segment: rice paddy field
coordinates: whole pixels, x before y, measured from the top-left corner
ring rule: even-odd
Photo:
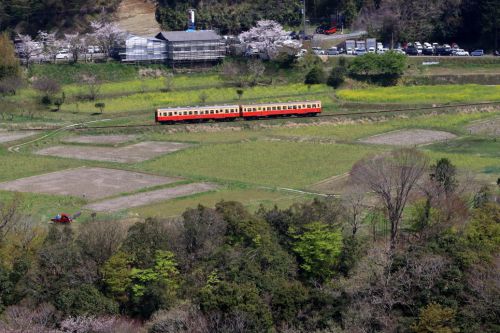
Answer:
[[[482,107],[454,108],[410,114],[344,118],[320,118],[313,120],[275,120],[267,122],[244,122],[175,126],[157,126],[141,128],[104,129],[91,128],[80,132],[63,131],[23,147],[17,152],[10,152],[7,147],[30,140],[26,139],[0,144],[0,182],[82,166],[118,169],[156,175],[182,177],[182,183],[209,182],[217,185],[217,190],[186,196],[110,214],[114,216],[132,218],[176,216],[186,208],[202,204],[210,206],[221,200],[238,200],[254,210],[261,205],[284,207],[320,195],[341,193],[343,187],[327,188],[316,184],[347,174],[355,162],[364,157],[395,149],[389,145],[364,144],[360,139],[397,130],[420,129],[443,131],[453,134],[457,139],[418,146],[432,160],[447,156],[460,170],[474,172],[481,181],[493,184],[500,175],[500,146],[495,137],[470,131],[470,125],[492,120],[490,124],[499,124],[500,108],[498,104]],[[83,70],[66,66],[49,68],[34,65],[34,75],[44,75],[49,73],[60,80],[67,99],[59,112],[38,104],[39,95],[29,87],[6,99],[15,112],[11,120],[3,120],[0,127],[5,128],[41,127],[59,127],[78,122],[108,120],[94,125],[121,125],[153,123],[153,112],[156,107],[207,104],[224,104],[244,102],[319,99],[323,102],[325,113],[388,109],[409,106],[426,106],[462,103],[500,101],[500,86],[474,85],[412,86],[380,87],[365,86],[335,90],[325,85],[306,85],[296,82],[286,82],[244,88],[241,96],[215,73],[176,75],[173,80],[173,89],[166,92],[164,78],[138,79],[136,67],[124,68],[109,64],[96,70],[108,79],[101,85],[100,96],[97,101],[79,101],[78,96],[85,93],[86,88],[76,83],[71,74]],[[81,146],[78,142],[69,143],[64,140],[79,135],[132,134],[136,136],[131,144],[148,141],[178,142],[191,144],[187,149],[161,155],[143,162],[117,163],[34,155],[36,151],[58,145]],[[28,193],[23,194],[26,210],[44,218],[60,210],[71,212],[79,210],[90,202],[81,198]],[[13,192],[0,191],[0,200],[11,197]],[[104,102],[103,115],[95,107],[95,102]],[[90,219],[90,212],[85,210],[81,220]]]

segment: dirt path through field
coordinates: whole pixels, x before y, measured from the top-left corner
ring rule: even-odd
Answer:
[[[149,0],[123,0],[119,6],[117,13],[119,27],[133,34],[141,36],[153,36],[160,32],[160,27],[156,20],[155,15],[156,7],[153,1]]]
[[[447,140],[456,138],[456,135],[448,132],[419,129],[412,129],[408,130],[398,130],[380,134],[359,140],[364,143],[402,146],[407,146],[418,145]]]
[[[110,147],[100,147],[84,146],[62,145],[45,148],[36,152],[37,155],[54,156],[86,160],[91,160],[124,163],[135,163],[144,161],[165,154],[173,152],[190,147],[191,145],[183,143],[171,142],[147,141],[127,146],[118,148]]]
[[[186,196],[198,193],[210,191],[216,189],[217,185],[206,183],[195,183],[191,184],[181,185],[176,187],[157,190],[149,192],[145,192],[116,198],[97,203],[95,203],[85,206],[86,209],[97,211],[115,212],[121,210],[155,203],[168,200],[174,198]]]
[[[93,200],[108,197],[122,193],[137,191],[144,188],[172,183],[180,180],[179,178],[158,176],[143,173],[112,169],[93,167],[83,167],[79,168],[65,170],[19,179],[12,181],[0,183],[0,189],[4,190],[20,192],[26,192],[73,196]]]

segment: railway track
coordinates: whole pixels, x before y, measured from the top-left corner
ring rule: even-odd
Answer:
[[[482,106],[499,105],[500,101],[494,102],[466,103],[430,106],[413,108],[390,109],[380,110],[336,113],[332,114],[321,114],[310,118],[316,119],[321,118],[332,118],[371,115],[394,113],[415,113],[421,111],[446,109],[450,108]],[[150,123],[130,125],[119,125],[97,126],[91,126],[91,127],[83,125],[70,127],[65,130],[70,131],[75,131],[99,129],[118,128],[138,128],[159,127],[163,126],[167,127],[191,125],[195,125],[197,123],[189,123],[184,122],[168,125],[163,125],[156,123]],[[256,120],[252,120],[252,122],[260,122],[281,119],[287,119],[285,120],[290,121],[307,118],[305,117],[289,117],[285,118],[261,118]],[[39,131],[56,130],[60,128],[29,128],[23,129],[15,129],[21,131]],[[248,120],[241,119],[235,122],[247,122]],[[117,117],[112,120],[122,119],[122,117]]]

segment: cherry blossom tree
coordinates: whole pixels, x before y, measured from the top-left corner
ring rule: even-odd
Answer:
[[[95,21],[91,23],[91,27],[94,31],[91,35],[92,38],[97,44],[100,48],[102,53],[109,57],[114,46],[124,34],[124,31],[120,29],[116,23],[99,22]]]
[[[56,56],[63,47],[64,46],[64,42],[60,40],[56,39],[56,33],[50,33],[43,31],[38,31],[37,40],[43,44],[43,49],[42,53],[46,59],[50,59],[54,64],[56,61]]]
[[[32,60],[35,55],[40,51],[40,47],[38,43],[33,40],[31,36],[27,35],[24,35],[20,34],[19,37],[22,42],[19,47],[19,52],[21,57],[25,59],[26,66],[29,67]]]
[[[76,34],[65,34],[65,42],[68,46],[68,49],[72,56],[72,61],[73,63],[77,63],[79,58],[79,55],[84,52],[85,52],[86,45],[86,41],[85,37],[78,33],[74,33]]]
[[[288,32],[286,32],[280,24],[271,20],[262,20],[257,22],[256,26],[247,31],[240,34],[238,39],[247,44],[248,49],[255,49],[262,55],[270,59],[276,58],[282,48],[300,49],[300,42],[292,41]]]

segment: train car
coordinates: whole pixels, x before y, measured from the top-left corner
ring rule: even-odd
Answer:
[[[217,106],[207,106],[187,107],[165,108],[160,108],[155,111],[155,121],[164,124],[172,124],[178,122],[205,122],[210,120],[227,121],[233,120],[240,117],[240,105],[221,105]]]
[[[322,112],[322,108],[321,101],[302,101],[298,102],[269,103],[253,104],[240,105],[242,117],[246,119],[253,119],[265,117],[275,117],[298,116],[314,116]]]

